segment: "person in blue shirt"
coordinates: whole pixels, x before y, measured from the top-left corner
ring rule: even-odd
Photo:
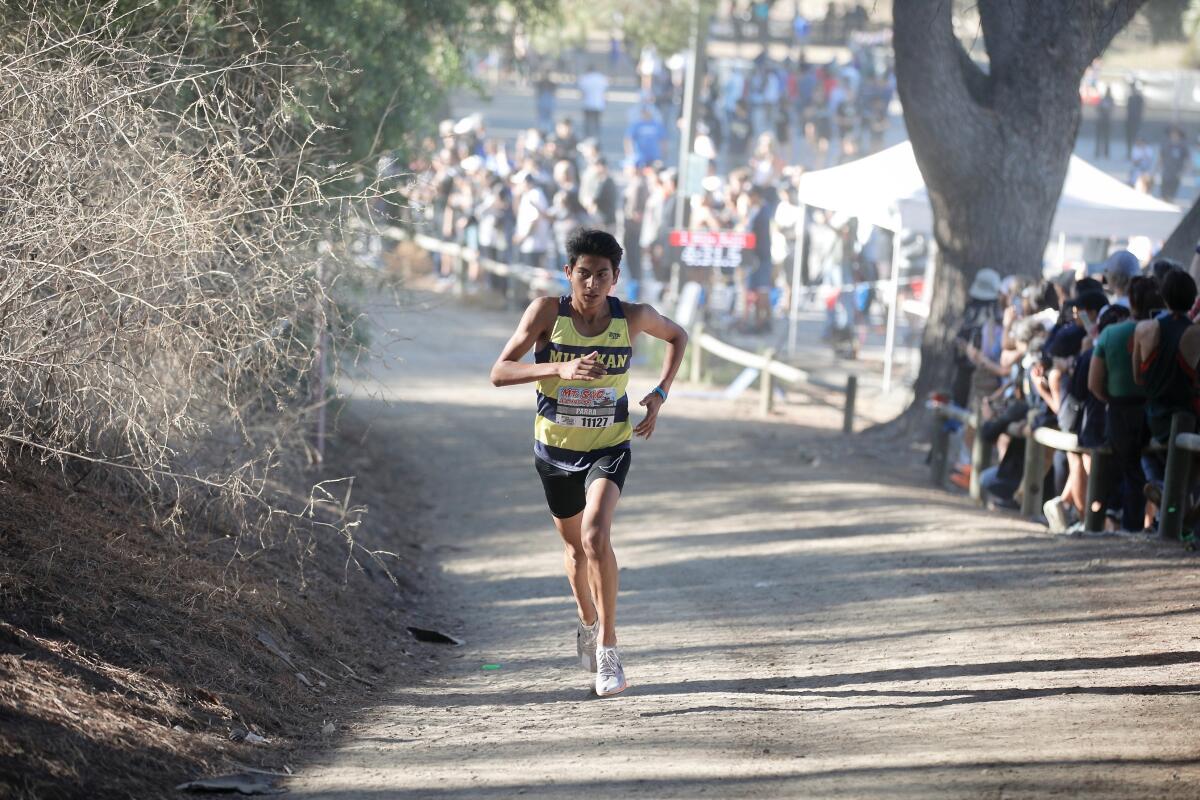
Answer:
[[[661,160],[663,156],[663,146],[666,135],[666,129],[660,120],[656,119],[650,109],[643,106],[639,118],[630,124],[626,133],[626,144],[628,153],[636,163],[645,165]]]

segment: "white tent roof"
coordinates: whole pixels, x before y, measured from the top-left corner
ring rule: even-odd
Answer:
[[[929,232],[932,227],[932,215],[927,192],[910,143],[906,141],[878,153],[837,167],[806,173],[800,178],[799,199],[804,204],[840,212],[886,229]],[[1122,237],[1140,235],[1164,240],[1179,222],[1183,212],[1173,205],[1137,191],[1073,154],[1051,229],[1052,234],[1075,236]]]

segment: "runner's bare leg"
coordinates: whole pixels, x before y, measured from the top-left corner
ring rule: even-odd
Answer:
[[[564,565],[574,598],[576,602],[579,620],[590,627],[597,619],[597,612],[588,575],[588,560],[583,547],[581,529],[584,512],[569,518],[554,518],[555,525],[564,543]]]
[[[617,644],[615,628],[616,609],[619,579],[617,562],[611,546],[610,531],[617,504],[620,498],[620,490],[616,484],[606,479],[598,479],[589,487],[581,528],[583,549],[587,557],[587,572],[592,594],[596,598],[601,630],[598,642],[602,645],[612,647]]]

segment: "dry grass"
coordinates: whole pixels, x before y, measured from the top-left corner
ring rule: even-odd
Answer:
[[[160,797],[182,779],[243,763],[279,768],[351,699],[384,673],[397,644],[378,632],[395,629],[406,584],[396,549],[407,527],[372,533],[363,516],[367,499],[394,523],[408,512],[394,490],[396,443],[355,440],[353,470],[379,469],[370,481],[350,481],[351,466],[335,447],[328,461],[319,455],[318,422],[337,369],[357,342],[339,287],[358,281],[340,230],[372,192],[355,189],[351,168],[320,149],[321,124],[310,124],[301,85],[321,86],[322,64],[304,54],[276,49],[238,3],[169,3],[158,27],[131,34],[114,2],[18,0],[0,6],[0,355],[0,797]],[[303,678],[257,640],[264,630],[294,657]],[[240,726],[268,737],[269,746],[234,745],[227,736]],[[195,9],[225,9],[214,26],[193,26]]]
[[[240,764],[276,770],[299,765],[302,750],[315,744],[323,722],[344,720],[372,689],[349,674],[389,685],[391,668],[409,663],[401,639],[415,581],[398,561],[387,566],[402,578],[397,588],[377,565],[345,571],[345,549],[326,538],[278,545],[248,561],[235,556],[235,538],[215,531],[181,541],[95,492],[72,488],[59,472],[25,469],[0,475],[0,797],[163,797],[183,779],[234,770]],[[347,431],[331,449],[329,469],[356,468],[373,477],[355,489],[378,513],[360,535],[368,542],[403,548],[414,536],[411,501],[394,491],[398,478],[410,466],[395,460],[400,447],[350,418]],[[260,630],[269,632],[313,684],[310,688],[256,639]],[[266,736],[269,745],[233,744],[227,737],[238,727]]]
[[[311,57],[274,48],[248,15],[230,11],[212,28],[195,28],[189,10],[213,5],[182,2],[147,31],[130,34],[114,5],[24,0],[0,11],[0,274],[0,462],[31,455],[47,463],[86,463],[104,467],[93,477],[124,491],[177,533],[189,523],[235,522],[242,535],[271,536],[301,516],[314,523],[306,503],[287,503],[297,473],[320,459],[314,446],[317,411],[327,403],[328,376],[354,338],[335,289],[353,270],[340,234],[346,217],[369,200],[370,192],[338,193],[352,182],[353,170],[320,149],[321,125],[311,123],[300,85],[321,86],[322,65]],[[320,523],[347,534],[354,523],[331,504]]]

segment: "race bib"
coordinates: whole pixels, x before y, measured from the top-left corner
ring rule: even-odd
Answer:
[[[617,397],[615,388],[562,387],[558,389],[556,423],[564,426],[588,428],[605,428],[615,423]]]

